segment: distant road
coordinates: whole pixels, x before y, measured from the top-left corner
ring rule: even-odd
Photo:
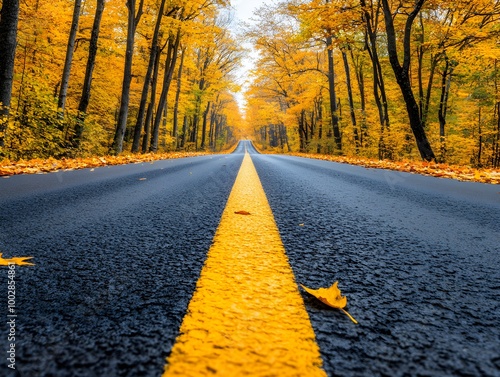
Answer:
[[[500,376],[500,186],[449,180],[293,157],[257,154],[249,142],[243,142],[232,155],[218,155],[37,175],[22,175],[0,180],[0,250],[5,257],[34,256],[35,266],[16,268],[16,306],[18,310],[16,344],[16,373],[9,373],[6,361],[0,361],[0,376],[160,376],[176,337],[246,149],[250,153],[270,204],[297,282],[315,288],[339,281],[339,287],[348,298],[349,312],[361,323],[356,326],[340,311],[331,310],[301,291],[321,352],[325,369],[330,376],[431,375]],[[7,315],[7,288],[0,289],[0,314]],[[8,327],[5,323],[0,338],[0,350],[6,355]],[[7,268],[0,271],[7,282]]]

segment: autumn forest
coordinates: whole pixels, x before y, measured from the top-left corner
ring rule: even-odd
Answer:
[[[222,151],[244,136],[252,139],[264,151],[318,153],[395,160],[408,159],[495,168],[500,167],[500,0],[301,0],[275,1],[258,8],[248,24],[238,24],[229,0],[38,0],[27,2],[0,0],[0,159],[56,158],[178,151]],[[248,77],[240,67],[252,49],[256,57]],[[244,106],[236,93],[243,93]]]

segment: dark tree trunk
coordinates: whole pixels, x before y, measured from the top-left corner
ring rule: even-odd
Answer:
[[[176,149],[178,145],[178,117],[180,98],[182,82],[182,74],[184,62],[185,54],[185,48],[181,48],[181,58],[178,70],[177,77],[177,82],[176,93],[173,111],[173,130],[172,134],[174,138]]]
[[[127,36],[125,60],[120,106],[116,130],[111,152],[118,154],[122,152],[123,148],[123,141],[127,124],[130,96],[130,87],[132,79],[132,67],[135,39],[135,34],[137,26],[142,15],[143,4],[144,0],[140,0],[139,8],[136,16],[136,0],[127,0],[128,15]]]
[[[478,167],[482,167],[482,162],[481,164],[482,156],[483,143],[482,130],[482,110],[481,106],[479,106],[478,111],[478,149],[476,166]]]
[[[500,102],[496,102],[496,111],[497,115],[496,122],[496,131],[494,148],[493,167],[497,169],[500,165]]]
[[[89,54],[87,62],[86,71],[83,85],[82,94],[78,108],[78,115],[75,127],[75,134],[73,140],[73,147],[78,148],[80,144],[80,140],[83,132],[85,118],[90,100],[91,92],[91,86],[97,53],[100,28],[102,17],[105,5],[105,0],[97,0],[96,8],[89,47]]]
[[[450,64],[449,59],[445,56],[445,66],[442,75],[441,86],[441,90],[440,101],[438,111],[438,118],[440,126],[440,162],[445,162],[446,156],[446,141],[445,132],[447,109],[447,105],[449,94],[450,87],[451,83],[451,79],[453,68]]]
[[[498,168],[500,165],[500,101],[495,102],[495,111],[494,118],[496,122],[496,128],[494,138],[493,149],[492,164],[493,168]],[[494,67],[495,74],[494,79],[495,97],[498,98],[499,93],[498,70],[497,72],[498,66],[498,62],[495,58]]]
[[[358,89],[360,94],[361,116],[362,114],[360,128],[360,145],[362,148],[363,144],[364,138],[367,137],[366,111],[365,87],[364,80],[363,67],[362,63],[357,63],[353,52],[351,48],[350,51],[351,59],[355,68],[355,75],[358,86]]]
[[[399,60],[396,41],[396,35],[390,6],[387,0],[382,0],[383,9],[386,28],[389,59],[397,81],[405,102],[411,128],[415,138],[418,149],[422,158],[427,161],[435,160],[435,156],[426,135],[418,104],[414,96],[410,80],[409,73],[411,54],[410,50],[411,32],[413,21],[420,11],[425,0],[417,0],[412,11],[408,16],[404,30],[403,51],[403,64],[401,65]]]
[[[316,107],[318,130],[318,141],[316,153],[321,153],[321,142],[323,135],[323,98],[319,97],[316,102]]]
[[[148,150],[148,143],[151,137],[151,131],[152,127],[153,117],[154,108],[156,100],[156,91],[158,80],[160,65],[160,53],[157,53],[156,55],[153,74],[151,88],[150,100],[147,109],[145,121],[145,131],[142,140],[142,145],[141,149],[142,153],[146,153]]]
[[[190,142],[195,143],[195,148],[198,149],[198,126],[201,108],[202,96],[206,88],[206,84],[205,75],[207,69],[210,63],[211,56],[207,48],[204,62],[202,66],[199,66],[200,72],[200,79],[198,82],[198,89],[195,94],[195,110],[193,118],[193,127],[190,139]],[[201,53],[199,51],[198,56],[199,61]]]
[[[307,135],[305,127],[306,127],[305,122],[305,110],[302,110],[300,117],[298,119],[298,126],[300,146],[300,152],[305,154],[306,150],[307,140]]]
[[[379,147],[379,159],[392,158],[392,152],[386,147],[385,140],[385,134],[389,127],[390,123],[389,118],[388,105],[382,69],[378,53],[378,37],[377,32],[380,10],[380,2],[377,2],[377,10],[367,8],[365,0],[359,0],[363,10],[363,18],[365,22],[366,34],[365,39],[365,45],[372,62],[373,76],[373,92],[379,115],[380,126]]]
[[[335,73],[334,69],[333,46],[333,40],[330,34],[326,39],[328,62],[328,76],[330,104],[331,119],[332,125],[333,135],[335,143],[337,149],[341,154],[342,148],[342,144],[340,131],[339,126],[339,119],[337,113],[337,103],[335,87]]]
[[[133,153],[137,153],[139,150],[141,142],[141,138],[143,127],[144,118],[146,113],[147,105],[147,100],[149,92],[149,89],[152,83],[152,76],[156,59],[156,57],[159,53],[159,46],[156,44],[151,47],[151,52],[149,60],[142,92],[136,122],[134,129],[134,133],[132,146],[131,151]]]
[[[200,148],[203,150],[205,149],[206,137],[208,114],[210,110],[211,103],[212,102],[208,101],[207,106],[203,114],[202,133],[202,139]]]
[[[0,103],[0,147],[4,145],[4,138],[3,133],[6,128],[6,120],[9,114],[11,104],[13,80],[15,60],[15,55],[17,40],[17,29],[19,13],[19,0],[4,0],[0,14]]]
[[[218,109],[220,106],[219,96],[218,94],[214,104],[211,109],[209,128],[209,145],[212,150],[213,151],[216,144],[215,135],[215,125]]]
[[[185,147],[186,139],[188,128],[188,116],[186,115],[184,115],[183,126],[183,132],[182,134],[180,148],[184,148]]]
[[[69,83],[70,74],[75,46],[76,36],[78,30],[80,13],[81,11],[81,4],[82,0],[75,0],[72,22],[69,35],[66,54],[61,83],[58,101],[58,108],[60,112],[60,115],[62,118],[65,107],[66,102]]]
[[[344,68],[346,76],[346,81],[350,111],[351,122],[353,127],[354,143],[355,141],[356,153],[360,152],[359,151],[359,147],[360,147],[358,130],[355,112],[353,94],[351,80],[350,69],[348,60],[347,55],[344,50],[342,52],[342,56],[344,64]]]
[[[154,122],[151,140],[150,151],[155,153],[158,149],[159,131],[164,109],[165,109],[167,97],[174,71],[177,59],[180,40],[181,38],[181,31],[179,28],[176,35],[171,35],[167,50],[167,55],[165,63],[165,71],[162,91],[160,97]]]
[[[422,109],[422,121],[425,127],[427,121],[428,115],[431,96],[432,88],[434,80],[434,77],[437,65],[441,58],[441,54],[437,54],[435,55],[431,55],[431,64],[430,69],[425,98]]]
[[[146,110],[147,99],[151,82],[154,67],[156,60],[156,55],[160,53],[158,43],[160,27],[164,12],[165,0],[161,0],[156,21],[151,44],[150,56],[149,59],[143,89],[141,95],[140,103],[136,122],[134,130],[134,135],[132,147],[132,152],[138,152],[140,146],[144,117]]]
[[[418,99],[420,112],[422,120],[425,124],[425,119],[424,115],[425,109],[424,92],[423,79],[423,62],[425,53],[424,40],[424,34],[425,26],[423,20],[422,14],[420,12],[419,16],[419,20],[420,30],[416,37],[418,44],[416,48],[417,58],[417,77],[419,93],[419,97]]]

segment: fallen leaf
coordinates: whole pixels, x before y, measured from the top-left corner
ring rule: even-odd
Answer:
[[[251,213],[246,211],[237,211],[233,213],[236,213],[234,214],[245,215],[251,215]]]
[[[23,265],[34,265],[33,263],[29,262],[25,261],[34,257],[16,257],[8,259],[5,259],[1,256],[4,254],[0,253],[0,265],[6,266],[10,264]]]
[[[138,180],[142,181],[147,180],[147,178],[141,178]]]
[[[343,312],[357,325],[359,323],[344,309],[347,305],[347,297],[342,296],[340,289],[338,287],[338,281],[336,281],[331,287],[327,288],[320,288],[315,290],[308,288],[301,284],[300,285],[304,290],[318,299],[322,302],[331,307],[339,309]]]

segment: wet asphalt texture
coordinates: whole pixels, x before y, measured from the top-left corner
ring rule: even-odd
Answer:
[[[355,326],[343,313],[329,308],[302,291],[328,374],[343,376],[500,376],[500,186],[461,182],[293,157],[258,155],[247,145],[269,200],[297,282],[313,288],[324,287],[338,280],[340,289],[348,298],[348,311],[361,323]],[[185,159],[0,179],[0,251],[7,257],[32,255],[37,266],[16,268],[16,372],[8,371],[6,357],[0,358],[0,376],[160,376],[176,336],[243,157],[244,148],[241,144],[234,154]],[[7,320],[0,327],[0,351],[7,354]],[[7,317],[7,289],[5,283],[0,296],[0,316]]]

